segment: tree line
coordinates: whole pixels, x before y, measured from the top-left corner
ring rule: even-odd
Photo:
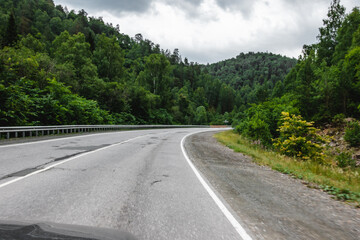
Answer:
[[[259,53],[250,52],[248,53],[240,53],[237,57],[215,63],[206,65],[205,68],[211,75],[220,79],[231,86],[238,91],[240,100],[244,106],[254,103],[259,103],[279,94],[279,84],[296,64],[298,60],[276,54],[257,52]]]
[[[301,114],[307,121],[314,121],[318,124],[329,122],[339,114],[359,118],[360,93],[359,76],[359,61],[360,23],[359,11],[356,7],[347,15],[338,0],[333,1],[323,25],[319,30],[318,42],[304,47],[302,55],[297,60],[270,53],[242,53],[235,58],[208,65],[201,65],[182,58],[178,49],[165,50],[140,34],[131,37],[120,32],[120,27],[105,23],[102,18],[91,17],[83,10],[76,12],[60,5],[55,5],[52,0],[2,0],[0,6],[0,125],[7,126],[17,125],[60,124],[223,124],[226,119],[241,132],[253,138],[269,143],[271,139],[278,136],[277,128],[283,111],[293,114]]]
[[[280,134],[277,130],[280,126],[283,111],[293,115],[300,115],[308,121],[314,121],[317,126],[337,121],[346,117],[350,117],[359,119],[360,115],[360,13],[359,8],[355,8],[347,15],[339,0],[333,0],[329,9],[327,16],[323,21],[323,26],[319,28],[318,41],[311,45],[304,45],[302,53],[296,64],[286,76],[276,83],[272,91],[264,101],[250,105],[244,111],[239,111],[233,115],[233,124],[238,132],[254,140],[259,140],[264,144],[270,146],[273,139],[278,138]]]
[[[177,48],[173,51],[161,49],[158,45],[138,34],[133,38],[121,33],[119,26],[105,23],[102,18],[91,17],[83,10],[76,12],[60,5],[55,6],[52,0],[2,0],[0,6],[0,125],[5,126],[19,125],[86,124],[143,124],[147,123],[158,124],[222,124],[236,104],[235,97],[236,93],[234,88],[203,71],[200,65],[182,58]]]

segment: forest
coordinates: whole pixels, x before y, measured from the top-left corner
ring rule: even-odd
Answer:
[[[271,53],[241,53],[234,58],[212,64],[202,65],[181,57],[179,49],[165,50],[140,34],[131,37],[120,32],[120,26],[105,23],[102,18],[91,17],[83,10],[76,12],[60,5],[55,6],[52,0],[2,0],[0,6],[0,126],[30,125],[89,124],[221,124],[226,120],[245,136],[270,144],[272,138],[278,137],[278,129],[282,111],[297,114],[319,125],[331,122],[335,118],[360,117],[360,17],[359,8],[354,8],[348,15],[338,0],[332,2],[327,17],[319,29],[318,42],[311,45],[304,45],[302,54],[297,60]]]
[[[259,102],[237,112],[233,115],[233,124],[237,132],[253,140],[260,141],[263,145],[271,146],[274,139],[281,135],[281,124],[284,124],[284,118],[299,125],[304,120],[310,121],[320,128],[331,123],[343,122],[345,118],[359,119],[360,115],[360,13],[359,8],[354,8],[347,14],[339,0],[333,0],[329,8],[327,16],[319,30],[316,43],[303,46],[303,51],[296,64],[285,77],[277,81],[271,93],[266,94],[264,98],[258,98]],[[349,129],[354,132],[354,137],[360,146],[360,126],[355,121]],[[301,116],[303,120],[290,116]],[[284,113],[291,114],[284,117]],[[231,86],[235,84],[230,81]],[[304,136],[304,132],[299,135]]]
[[[213,76],[228,84],[238,91],[241,97],[242,105],[247,105],[254,103],[261,102],[272,97],[273,94],[277,94],[277,90],[274,90],[275,86],[277,89],[280,85],[276,83],[282,81],[290,71],[296,64],[298,60],[271,53],[258,53],[250,52],[246,54],[242,52],[234,58],[222,61],[205,66],[205,69]]]
[[[91,17],[83,10],[76,12],[60,5],[55,6],[52,0],[1,0],[0,8],[0,126],[38,125],[80,124],[224,124],[225,119],[231,123],[233,116],[247,109],[253,104],[260,103],[274,95],[279,96],[283,86],[278,84],[297,61],[269,53],[241,53],[236,59],[205,66],[182,58],[178,49],[165,50],[140,34],[131,37],[120,32],[120,26],[105,23],[102,18]],[[258,64],[256,68],[250,68],[254,61]]]

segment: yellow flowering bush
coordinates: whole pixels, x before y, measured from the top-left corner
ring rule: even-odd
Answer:
[[[328,139],[319,135],[318,132],[319,130],[313,127],[313,122],[307,122],[306,120],[302,120],[302,116],[291,115],[287,112],[282,112],[281,125],[278,129],[280,135],[278,139],[273,139],[273,143],[274,147],[278,149],[280,153],[288,156],[292,156],[302,160],[311,160],[321,162],[323,162],[324,158],[324,146],[321,144],[328,142]]]

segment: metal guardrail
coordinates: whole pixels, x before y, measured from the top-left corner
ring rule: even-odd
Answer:
[[[12,138],[25,137],[40,136],[60,134],[77,133],[99,131],[109,131],[139,129],[147,129],[151,128],[155,129],[166,128],[207,128],[211,126],[197,125],[58,125],[56,126],[27,126],[5,127],[0,127],[0,139],[4,138],[8,139]]]

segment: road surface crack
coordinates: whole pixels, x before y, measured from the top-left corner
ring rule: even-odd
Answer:
[[[162,181],[163,180],[155,180],[157,181],[153,181],[151,184],[152,187],[155,183],[158,183]]]

